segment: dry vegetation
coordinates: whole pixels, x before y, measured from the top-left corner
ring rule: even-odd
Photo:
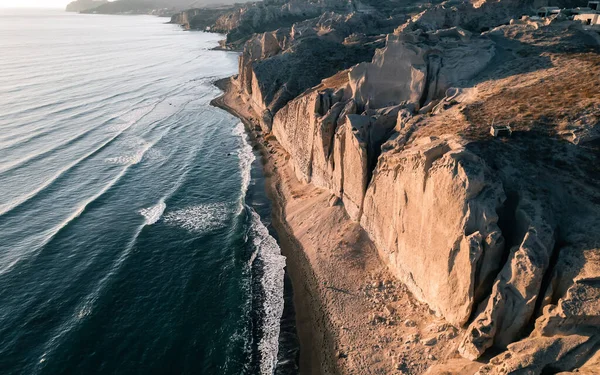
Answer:
[[[578,145],[567,142],[573,140],[573,133],[581,130],[585,126],[598,128],[600,119],[600,51],[597,46],[586,44],[589,40],[579,32],[570,28],[538,29],[534,30],[516,26],[507,26],[502,38],[496,38],[502,58],[478,79],[465,85],[476,92],[472,99],[453,106],[438,114],[420,116],[414,120],[416,124],[411,140],[426,136],[438,136],[444,134],[458,134],[471,149],[484,158],[494,170],[507,163],[512,164],[525,176],[537,176],[544,175],[577,182],[579,193],[600,204],[600,197],[594,193],[583,193],[589,189],[595,192],[600,184],[600,140]],[[512,138],[493,139],[489,133],[492,120],[497,124],[510,124],[514,131]]]
[[[497,123],[506,124],[510,123],[515,131],[531,131],[553,136],[559,134],[567,128],[569,124],[575,121],[584,114],[600,114],[600,55],[593,53],[584,53],[572,55],[550,57],[554,67],[517,76],[512,78],[517,80],[528,81],[529,85],[524,87],[504,86],[483,101],[467,106],[464,112],[470,124],[464,135],[473,137],[487,136],[492,119]]]

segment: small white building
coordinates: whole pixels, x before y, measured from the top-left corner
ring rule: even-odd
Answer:
[[[600,13],[594,12],[583,12],[574,16],[574,20],[582,22],[584,26],[590,29],[600,29]]]

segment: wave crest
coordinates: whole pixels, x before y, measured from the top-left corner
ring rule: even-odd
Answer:
[[[232,212],[231,205],[226,203],[212,203],[189,207],[169,213],[164,218],[164,222],[168,224],[180,227],[194,233],[203,233],[226,227],[229,218]]]
[[[232,134],[240,137],[241,142],[241,146],[238,151],[239,163],[242,181],[240,203],[240,212],[243,208],[243,202],[251,180],[251,168],[252,164],[256,159],[252,147],[249,143],[245,128],[243,123],[239,123],[233,130]]]
[[[166,208],[166,204],[161,201],[157,205],[147,208],[142,209],[138,212],[146,219],[146,225],[152,225],[159,221]]]
[[[250,209],[251,216],[251,224],[249,230],[249,234],[252,241],[252,245],[258,254],[257,257],[264,267],[264,273],[261,278],[260,282],[264,293],[263,316],[263,334],[258,345],[259,351],[262,358],[260,365],[261,374],[274,374],[276,366],[279,348],[279,339],[281,323],[281,319],[284,309],[284,298],[283,294],[284,286],[284,277],[286,262],[286,258],[281,254],[281,250],[275,238],[271,236],[267,228],[262,222],[258,214],[254,210]]]

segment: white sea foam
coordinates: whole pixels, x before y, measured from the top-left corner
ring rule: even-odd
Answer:
[[[198,233],[203,233],[218,229],[225,227],[229,216],[232,212],[231,205],[226,203],[211,203],[202,205],[193,206],[165,214],[164,219],[165,223],[183,228],[191,232]]]
[[[163,152],[159,149],[156,148],[152,148],[148,150],[144,156],[145,160],[147,160],[151,162],[159,162],[163,161],[167,159]]]
[[[248,236],[251,240],[253,251],[250,261],[251,265],[257,258],[262,263],[264,272],[260,281],[264,293],[263,312],[263,334],[258,345],[261,355],[260,372],[264,375],[272,375],[276,368],[279,349],[279,339],[281,320],[284,308],[284,270],[286,263],[286,259],[282,254],[276,240],[270,234],[267,228],[262,222],[259,215],[252,208],[248,207],[251,218]],[[256,159],[251,146],[243,124],[239,123],[237,127],[233,129],[233,134],[239,136],[241,141],[241,146],[238,152],[240,169],[242,180],[240,203],[240,211],[245,206],[244,202],[251,179],[251,166]]]
[[[243,207],[243,201],[247,192],[251,179],[251,165],[256,159],[251,145],[249,144],[247,135],[243,123],[239,123],[233,130],[233,134],[240,137],[241,145],[240,149],[238,151],[239,162],[242,180],[240,203],[240,211]]]
[[[131,139],[124,142],[124,146],[125,145],[132,149],[127,154],[115,157],[105,159],[105,163],[120,165],[134,165],[140,163],[143,159],[146,153],[150,150],[153,145],[143,139],[139,138]]]
[[[276,366],[279,347],[280,321],[283,314],[284,306],[284,299],[283,295],[284,283],[284,270],[286,263],[286,258],[281,255],[281,251],[275,239],[270,235],[268,230],[261,221],[260,217],[254,210],[250,209],[251,216],[251,224],[249,230],[249,234],[252,241],[252,245],[258,253],[257,258],[262,262],[264,273],[261,280],[261,284],[263,289],[265,298],[263,306],[264,311],[263,328],[263,334],[258,345],[261,356],[260,370],[262,375],[269,375],[273,374]]]
[[[166,204],[161,200],[157,205],[147,208],[142,209],[138,212],[146,219],[146,225],[152,225],[156,223],[160,219],[166,208]]]

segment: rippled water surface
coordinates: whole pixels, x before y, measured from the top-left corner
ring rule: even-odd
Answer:
[[[237,54],[209,50],[219,41],[220,35],[185,32],[161,18],[65,14],[61,12],[0,10],[0,374],[229,374],[294,373],[295,352],[289,332],[280,332],[280,319],[284,306],[284,259],[268,228],[269,207],[256,158],[237,119],[208,105],[219,92],[210,82],[237,72]]]

